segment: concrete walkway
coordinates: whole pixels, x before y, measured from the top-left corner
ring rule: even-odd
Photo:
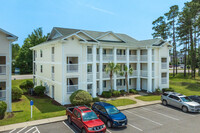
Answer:
[[[0,132],[2,131],[13,130],[11,129],[22,128],[28,126],[40,125],[43,124],[50,123],[54,122],[63,121],[67,119],[67,116],[59,116],[61,117],[56,117],[45,119],[37,120],[26,122],[14,124],[2,126],[0,126]],[[140,93],[140,95],[134,95],[126,96],[115,98],[107,98],[109,99],[101,98],[99,99],[103,100],[111,100],[127,98],[133,100],[137,102],[136,104],[126,105],[127,106],[122,106],[116,107],[120,110],[124,110],[137,107],[145,106],[154,104],[158,104],[162,102],[159,100],[160,101],[155,101],[147,102],[136,99],[135,97],[143,95],[147,95],[144,93]]]
[[[27,79],[33,79],[33,75],[12,75],[12,80],[16,80]]]

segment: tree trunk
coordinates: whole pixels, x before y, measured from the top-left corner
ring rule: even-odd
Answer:
[[[113,92],[112,85],[113,85],[112,82],[112,77],[113,75],[111,70],[110,75],[110,81],[111,85],[110,83],[111,91],[112,92]]]
[[[189,63],[190,57],[189,59],[190,55],[189,57],[190,47],[190,40],[188,36],[188,53],[187,51],[188,55],[188,77],[190,74],[190,70]]]
[[[187,65],[186,60],[186,55],[187,43],[187,39],[186,42],[184,50],[185,50],[184,53],[184,77],[186,77],[186,63]]]
[[[190,29],[190,37],[191,51],[191,65],[192,73],[191,71],[192,77],[193,78],[195,78],[194,71],[195,73],[195,59],[194,48],[193,35],[193,31],[191,27]]]
[[[127,91],[127,93],[129,93],[128,84],[128,75],[126,71],[125,75],[125,79]]]
[[[175,75],[175,66],[176,68],[176,72],[177,74],[177,70],[176,59],[176,49],[175,36],[175,21],[173,17],[173,78]]]

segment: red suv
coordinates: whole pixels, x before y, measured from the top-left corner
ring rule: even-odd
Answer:
[[[66,114],[68,117],[68,122],[71,124],[73,124],[80,129],[82,133],[104,133],[106,132],[106,128],[105,124],[101,121],[95,113],[94,111],[89,108],[85,106],[76,106],[78,107],[73,107],[67,108],[66,113]]]

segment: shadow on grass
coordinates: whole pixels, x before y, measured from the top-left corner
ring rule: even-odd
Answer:
[[[33,100],[34,102],[34,106],[39,110],[40,110],[41,113],[43,113],[56,112],[65,110],[65,107],[60,105],[55,105],[52,103],[52,99],[46,96],[42,97],[35,97],[27,95],[24,96],[28,99],[29,99],[29,101]]]

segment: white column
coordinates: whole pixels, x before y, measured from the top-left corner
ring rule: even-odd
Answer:
[[[152,48],[148,48],[148,53],[147,51],[148,57],[148,65],[147,63],[148,69],[147,68],[148,72],[148,79],[146,80],[148,80],[147,84],[148,82],[147,87],[147,92],[152,92]]]
[[[126,51],[126,64],[129,72],[129,48],[127,48]],[[129,86],[129,73],[127,78],[128,82],[128,88]],[[130,89],[129,87],[128,89]]]
[[[158,72],[159,70],[158,74],[158,78],[157,76],[158,80],[158,84],[159,86],[157,87],[161,88],[161,56],[160,49],[158,49],[159,50],[159,54],[158,58],[159,56],[158,63],[158,69],[159,67]]]
[[[93,55],[93,61],[92,65],[93,77],[93,83],[92,88],[93,86],[92,91],[92,97],[96,97],[96,45],[93,45],[92,51]]]
[[[116,55],[117,51],[116,47],[114,47],[113,52],[114,56],[113,54],[114,58],[114,64],[117,64],[117,53]],[[116,89],[117,91],[117,85],[116,87],[117,78],[116,80],[117,77],[115,73],[113,77],[114,83],[113,81],[114,85],[113,87],[115,91]]]
[[[167,63],[167,86],[169,89],[169,48],[168,50]]]
[[[102,52],[103,54],[102,50],[103,52],[102,47],[100,47],[99,52],[100,59],[99,66],[99,75],[100,73],[99,84],[100,94],[98,95],[101,95],[103,90],[103,71],[102,73],[103,67],[103,57]]]
[[[9,70],[9,80],[7,84],[9,86],[5,88],[9,90],[6,91],[6,100],[8,104],[7,106],[7,110],[8,112],[12,112],[12,82],[11,78],[12,74],[12,42],[9,42],[9,68],[8,66]],[[7,67],[6,69],[8,70]],[[7,66],[7,63],[6,64]]]
[[[140,83],[140,49],[137,49],[137,85],[136,90],[140,91],[141,90]]]

